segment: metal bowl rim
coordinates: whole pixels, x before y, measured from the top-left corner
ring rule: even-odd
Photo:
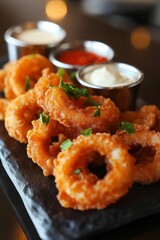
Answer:
[[[125,87],[130,88],[135,86],[139,84],[143,81],[144,75],[144,73],[136,67],[132,65],[126,63],[120,62],[109,62],[107,63],[99,64],[89,65],[79,68],[76,72],[76,77],[78,82],[83,86],[95,89],[104,90],[118,89],[125,88]],[[109,65],[108,64],[117,66],[118,67],[122,67],[122,68],[126,67],[133,70],[138,72],[140,76],[138,80],[127,85],[118,86],[108,87],[101,86],[95,85],[90,84],[84,81],[81,77],[82,72],[87,68],[92,66],[96,67],[96,65],[99,66]]]
[[[47,21],[29,21],[21,24],[17,24],[12,26],[5,31],[4,36],[5,41],[9,44],[10,44],[21,47],[33,46],[45,46],[45,45],[49,47],[53,47],[62,42],[65,38],[67,34],[65,30],[61,26],[56,23]],[[35,44],[27,43],[12,36],[15,32],[16,27],[17,28],[20,28],[21,30],[28,29],[30,29],[29,28],[25,28],[30,24],[38,28],[39,29],[43,29],[38,26],[45,23],[51,25],[57,28],[62,31],[64,35],[62,39],[57,43],[45,44]],[[32,27],[30,28],[31,30],[32,28]]]
[[[64,63],[56,59],[56,56],[61,52],[72,49],[84,48],[85,50],[85,44],[90,42],[94,43],[98,43],[99,44],[104,45],[104,47],[108,49],[111,53],[111,57],[105,62],[111,62],[115,55],[115,52],[113,48],[107,44],[106,43],[94,40],[74,40],[69,42],[63,43],[56,48],[57,49],[52,50],[49,56],[49,58],[53,64],[54,64],[59,67],[69,69],[78,69],[82,67],[83,66],[78,65],[75,65]]]

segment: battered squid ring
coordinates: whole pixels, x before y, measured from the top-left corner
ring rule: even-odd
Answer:
[[[22,94],[17,97],[11,101],[9,103],[7,107],[6,106],[5,119],[5,126],[8,132],[9,136],[14,138],[18,141],[22,143],[27,143],[27,136],[26,138],[27,133],[32,127],[32,126],[31,122],[39,117],[39,114],[43,111],[41,107],[37,104],[34,90],[32,89],[30,90],[24,94]]]
[[[42,70],[46,68],[48,68],[52,71],[55,71],[55,68],[51,62],[45,57],[39,54],[32,54],[24,56],[17,61],[13,71],[10,77],[10,84],[12,87],[14,94],[17,96],[26,92],[25,85],[26,80],[26,76],[28,76],[30,80],[30,88],[32,88],[41,76],[42,74]]]
[[[43,100],[43,105],[41,105],[41,101],[37,100],[44,110],[48,112],[54,119],[58,121],[62,124],[68,127],[73,127],[82,130],[89,128],[92,128],[93,132],[107,132],[111,131],[112,127],[117,123],[119,116],[119,109],[115,105],[109,98],[105,98],[101,96],[93,96],[90,98],[100,104],[100,116],[98,117],[93,116],[96,110],[97,110],[97,106],[88,106],[84,107],[84,97],[81,97],[77,100],[71,98],[65,93],[63,89],[56,87],[54,88],[49,88],[46,92]],[[82,98],[82,102],[81,99]]]
[[[6,75],[7,74],[5,70],[4,69],[0,69],[0,91],[4,90],[4,83]]]
[[[4,120],[5,116],[6,109],[10,101],[4,98],[0,98],[0,120]]]
[[[106,207],[110,204],[116,202],[119,198],[123,196],[127,193],[133,182],[133,171],[134,159],[128,152],[128,150],[119,137],[115,135],[111,136],[110,134],[104,133],[97,133],[89,136],[85,136],[81,135],[74,141],[72,146],[65,151],[59,153],[57,158],[55,161],[55,165],[54,172],[56,185],[59,191],[58,195],[58,199],[63,207],[77,209],[81,210],[92,209],[101,209]],[[110,165],[110,171],[105,175],[103,179],[100,179],[89,170],[87,166],[92,160],[89,155],[93,152],[99,152],[102,156],[106,157],[105,162]],[[75,170],[79,170],[79,174],[75,174]]]
[[[136,182],[142,184],[150,184],[156,182],[160,179],[160,133],[143,128],[145,129],[138,128],[140,129],[131,134],[124,133],[118,134],[123,141],[127,146],[129,146],[131,152],[133,152],[133,155],[136,159],[136,163],[134,167],[134,178],[133,176],[134,182]],[[135,148],[138,147],[137,151],[136,152]],[[146,151],[147,155],[144,155]]]
[[[36,94],[39,105],[43,108],[44,108],[44,97],[47,90],[52,86],[58,86],[60,82],[60,78],[57,73],[54,73],[50,71],[51,70],[47,68],[42,71],[42,75],[38,81],[35,85],[34,87]],[[69,76],[66,71],[64,71],[63,80],[63,81],[68,83],[72,84],[74,83],[70,81]]]
[[[142,107],[137,111],[127,111],[123,113],[121,113],[120,117],[120,121],[125,121],[130,122],[134,124],[144,125],[149,127],[150,129],[154,129],[158,123],[157,123],[159,119],[158,120],[159,114],[159,110],[157,106],[153,105],[147,105]]]
[[[8,73],[8,72],[12,71],[13,67],[15,66],[15,62],[9,62],[5,64],[1,70],[0,68],[0,91],[4,90],[5,86],[5,79]]]
[[[45,176],[53,175],[54,164],[54,160],[57,156],[60,151],[60,146],[63,141],[67,138],[71,138],[75,137],[75,130],[73,129],[66,129],[66,127],[62,125],[58,122],[50,118],[49,122],[48,124],[42,123],[39,119],[32,122],[33,127],[32,129],[28,131],[27,136],[28,140],[27,149],[27,153],[30,158],[41,167]],[[54,138],[56,138],[55,140],[54,142]]]

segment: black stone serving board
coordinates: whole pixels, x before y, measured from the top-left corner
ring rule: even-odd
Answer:
[[[42,172],[42,170],[27,157],[25,144],[21,144],[9,137],[5,129],[3,122],[0,122],[0,156],[3,167],[17,190],[39,236],[42,240],[70,240],[85,239],[92,236],[98,232],[106,232],[143,218],[160,212],[160,182],[147,186],[143,186],[136,184],[130,189],[128,194],[122,198],[116,203],[103,210],[97,210],[81,211],[70,209],[66,209],[61,206],[56,198],[57,192],[54,182],[54,177],[45,177]]]

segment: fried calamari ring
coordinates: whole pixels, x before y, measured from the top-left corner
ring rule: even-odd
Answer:
[[[55,71],[55,68],[51,62],[45,57],[39,54],[32,54],[24,56],[17,61],[14,70],[11,75],[10,78],[10,83],[16,96],[26,92],[26,78],[30,79],[29,80],[29,88],[33,88],[33,87],[42,74],[42,70],[46,68],[48,68],[52,71]]]
[[[53,73],[49,70],[51,69],[44,69],[42,72],[42,76],[35,85],[35,87],[34,87],[37,97],[38,102],[43,108],[44,106],[44,97],[47,90],[52,86],[58,86],[60,82],[60,78],[58,74],[59,73]],[[64,71],[63,80],[63,81],[69,83],[73,83],[70,80],[69,76],[66,71]]]
[[[4,94],[6,98],[7,99],[11,100],[15,98],[16,96],[16,95],[13,90],[10,80],[11,78],[12,72],[8,72],[5,78],[4,87]]]
[[[54,172],[56,185],[59,191],[58,198],[62,206],[67,208],[71,207],[75,209],[83,210],[90,209],[101,209],[106,207],[110,204],[116,202],[117,200],[128,192],[129,187],[131,187],[133,180],[133,172],[134,158],[128,153],[128,149],[122,142],[118,136],[104,133],[97,133],[89,136],[85,136],[81,135],[74,141],[72,146],[66,150],[59,153],[57,158],[55,161],[55,165]],[[90,155],[93,152],[98,152],[105,157],[105,163],[111,165],[110,170],[104,177],[103,179],[100,179],[87,168],[87,167],[91,160]]]
[[[12,67],[16,64],[13,62],[9,62],[5,64],[1,70],[0,68],[0,91],[4,90],[5,84],[5,79],[9,71],[10,71],[14,68]]]
[[[6,99],[2,98],[0,98],[0,120],[4,120],[5,116],[6,109],[10,101]]]
[[[73,127],[82,130],[89,128],[92,128],[94,132],[106,132],[110,131],[117,121],[119,117],[119,111],[113,102],[109,98],[105,98],[101,96],[91,96],[91,100],[98,102],[100,106],[100,116],[95,118],[94,114],[98,107],[93,105],[84,107],[84,101],[85,100],[81,101],[81,97],[76,101],[75,99],[71,98],[67,95],[63,89],[57,87],[53,88],[50,87],[46,92],[43,101],[43,106],[39,100],[37,100],[44,110],[48,112],[54,119],[58,121],[62,124],[68,127]]]
[[[0,91],[4,90],[4,83],[6,75],[7,74],[5,70],[1,69],[0,72]]]
[[[153,129],[156,124],[156,120],[158,115],[159,109],[154,105],[146,105],[142,107],[137,111],[127,111],[123,113],[121,113],[120,117],[120,121],[125,121],[130,122],[134,124],[144,125],[147,126],[151,129]]]
[[[158,110],[156,116],[156,123],[152,130],[155,130],[156,132],[160,132],[160,110]]]
[[[72,138],[75,137],[75,130],[73,129],[69,129],[62,125],[58,122],[50,118],[49,122],[48,124],[42,123],[39,119],[32,122],[33,126],[33,128],[32,129],[28,131],[27,136],[28,139],[27,150],[28,157],[32,158],[33,162],[37,163],[42,169],[45,176],[53,175],[54,161],[60,151],[60,146],[62,142],[68,138]]]
[[[130,151],[136,159],[136,163],[134,167],[134,181],[138,183],[145,184],[150,184],[156,182],[160,179],[160,133],[156,133],[155,131],[151,131],[143,128],[138,128],[140,129],[131,134],[128,134],[123,131],[123,133],[118,132],[118,134],[123,141],[130,149]]]
[[[101,106],[100,117],[94,117],[93,114],[97,110],[97,106],[83,105],[86,101],[86,97],[81,97],[77,100],[71,98],[65,93],[63,89],[54,86],[58,86],[60,82],[60,78],[56,73],[51,73],[47,70],[43,70],[43,76],[39,80],[35,86],[35,90],[37,97],[37,101],[40,106],[47,112],[52,116],[52,118],[58,121],[62,124],[68,127],[73,127],[79,129],[80,131],[88,128],[92,128],[94,132],[100,131],[101,132],[106,131],[110,131],[110,129],[117,121],[119,117],[119,110],[112,101],[101,96],[92,96],[90,100],[98,102]],[[63,82],[73,84],[70,80],[68,75],[65,73],[63,77]]]
[[[33,89],[32,89],[27,92],[28,93],[22,94],[20,95],[11,101],[8,105],[6,109],[5,118],[5,126],[8,132],[9,136],[13,137],[14,138],[18,141],[22,143],[27,143],[27,136],[26,138],[27,133],[32,127],[32,126],[31,122],[39,117],[39,115],[42,111],[41,107],[37,104],[35,96],[35,93]]]

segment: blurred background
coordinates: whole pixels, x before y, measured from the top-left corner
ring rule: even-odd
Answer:
[[[6,48],[4,40],[4,33],[6,29],[15,24],[27,21],[48,20],[59,23],[61,25],[67,28],[68,34],[68,39],[74,38],[78,38],[79,34],[78,33],[82,28],[85,36],[85,31],[87,36],[87,30],[81,23],[76,17],[77,14],[85,15],[91,18],[95,18],[100,21],[106,22],[116,28],[127,29],[132,31],[136,29],[137,27],[141,27],[137,32],[133,32],[132,41],[138,37],[141,41],[140,45],[148,45],[151,37],[155,38],[155,40],[160,41],[160,35],[159,31],[160,23],[160,5],[159,1],[153,0],[29,0],[25,1],[17,0],[0,0],[0,55],[2,56],[6,54]],[[150,27],[150,31],[148,31],[147,27]],[[143,48],[143,46],[139,46],[139,48]],[[75,19],[74,21],[71,19]],[[104,33],[105,35],[105,28]]]
[[[13,25],[22,23],[28,21],[48,20],[57,23],[65,29],[67,33],[66,41],[78,39],[81,40],[92,40],[104,42],[111,46],[115,51],[115,61],[124,62],[133,65],[143,71],[145,75],[145,83],[143,83],[140,92],[147,102],[160,104],[159,101],[159,79],[160,71],[159,64],[154,63],[159,61],[160,43],[160,0],[29,0],[25,1],[19,0],[0,0],[0,56],[1,62],[7,61],[7,47],[4,38],[4,34],[7,29]],[[155,85],[149,83],[151,80],[155,81]],[[152,93],[157,91],[157,96],[155,93],[154,100]],[[143,87],[145,84],[145,90]]]

